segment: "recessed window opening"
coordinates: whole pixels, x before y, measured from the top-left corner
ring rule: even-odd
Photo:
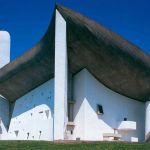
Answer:
[[[104,114],[103,108],[102,105],[97,104],[97,114],[100,115]]]
[[[124,121],[127,121],[127,118],[125,116]]]
[[[71,136],[73,134],[73,130],[71,130]]]
[[[47,119],[49,116],[49,110],[45,110],[46,115]]]
[[[15,131],[14,131],[17,138],[19,131],[17,130]]]
[[[41,136],[42,131],[39,131],[39,138],[40,140]]]
[[[43,111],[39,111],[39,113],[43,113]]]
[[[27,140],[29,137],[29,131],[27,134]]]

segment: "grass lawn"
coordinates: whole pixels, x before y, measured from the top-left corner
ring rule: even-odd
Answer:
[[[51,142],[40,141],[0,141],[0,150],[150,150],[150,144],[146,143],[132,143],[110,142],[97,142],[89,143],[81,142],[83,143],[65,144],[55,144]]]

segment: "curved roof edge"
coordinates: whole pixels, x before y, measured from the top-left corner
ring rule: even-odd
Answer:
[[[102,83],[114,91],[131,98],[141,101],[147,101],[149,97],[150,93],[150,57],[146,54],[139,48],[133,44],[123,38],[117,34],[82,15],[71,10],[67,8],[57,4],[56,8],[63,16],[67,23],[67,35],[68,49],[69,69],[73,74],[77,73],[80,69],[86,68]],[[13,101],[22,96],[36,87],[50,79],[54,76],[54,72],[55,34],[55,11],[47,32],[39,43],[34,47],[12,62],[11,62],[0,70],[0,94],[6,97],[8,100]]]
[[[119,35],[110,30],[103,26],[88,18],[61,5],[57,4],[56,7],[61,14],[67,22],[68,52],[69,53],[71,70],[73,73],[77,72],[83,68],[87,68],[99,81],[112,90],[118,93],[126,96],[133,99],[141,101],[146,101],[149,99],[150,91],[150,56],[144,52],[144,51]],[[80,59],[84,59],[84,63],[82,60]],[[95,59],[97,62],[94,63]],[[76,55],[75,57],[72,55]]]

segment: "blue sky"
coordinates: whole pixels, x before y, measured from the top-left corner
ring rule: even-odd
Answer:
[[[142,48],[145,52],[150,54],[150,7],[149,9],[150,4],[150,0],[0,0],[0,30],[7,30],[11,35],[11,60],[12,60],[24,53],[28,49],[33,47],[42,37],[46,31],[50,21],[52,13],[54,8],[55,2],[60,3],[72,9],[81,13],[98,22],[124,37],[138,46]]]

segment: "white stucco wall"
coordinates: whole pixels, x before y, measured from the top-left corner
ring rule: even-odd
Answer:
[[[149,138],[150,130],[150,101],[147,101],[145,104],[145,140],[148,136]]]
[[[53,118],[54,88],[54,80],[52,79],[38,87],[33,90],[17,100],[15,104],[12,116],[8,133],[8,139],[19,140],[53,140]],[[18,135],[16,135],[17,133],[18,131]]]
[[[130,140],[133,139],[138,139],[140,141],[144,140],[144,130],[145,126],[144,122],[145,114],[144,116],[145,108],[145,104],[126,97],[119,94],[109,89],[103,85],[97,80],[85,69],[80,72],[74,76],[74,100],[76,101],[74,107],[74,120],[75,124],[74,133],[74,139],[75,139],[80,136],[81,140],[103,140],[103,133],[112,133],[115,131],[111,128],[117,128],[121,121],[126,117],[128,120],[137,122],[136,123],[136,131],[132,131],[125,134],[121,133],[123,136],[122,140],[132,141]],[[97,104],[99,104],[103,106],[104,114],[102,115],[97,115],[96,111],[97,109]]]
[[[7,138],[7,134],[9,123],[9,102],[5,99],[0,96],[0,139],[4,139]]]
[[[10,36],[8,32],[6,31],[0,31],[0,68],[1,68],[10,62]]]
[[[67,52],[66,33],[66,22],[60,13],[56,10],[56,14],[55,33],[55,75],[54,94],[54,100],[55,98],[54,105],[54,140],[64,140],[65,136],[66,125],[67,121],[67,75],[68,71],[67,58]]]

